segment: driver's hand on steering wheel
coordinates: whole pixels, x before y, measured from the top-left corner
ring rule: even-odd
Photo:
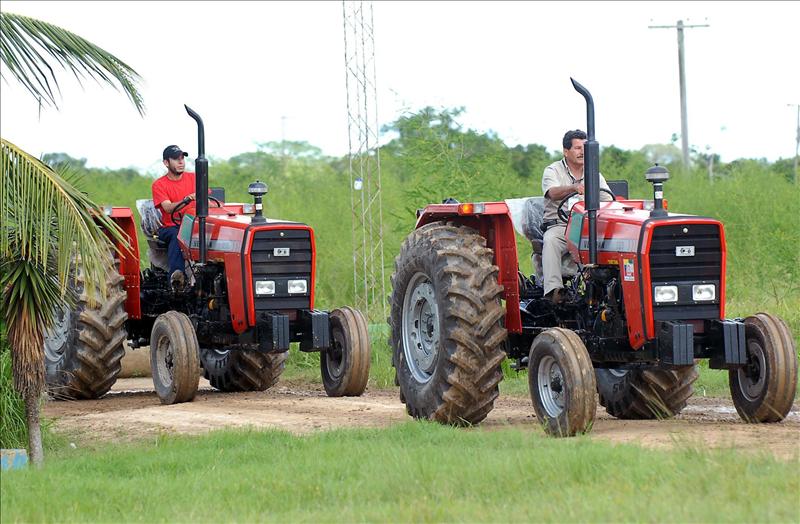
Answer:
[[[573,183],[574,191],[581,195],[585,195],[585,187],[583,182],[578,182],[574,184]]]
[[[183,198],[182,202],[186,203],[187,204],[193,200],[195,200],[195,193],[191,193]]]

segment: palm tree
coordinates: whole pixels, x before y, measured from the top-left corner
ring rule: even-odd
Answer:
[[[5,322],[12,354],[12,370],[14,387],[24,401],[29,438],[29,450],[32,463],[40,467],[43,459],[39,414],[39,402],[45,386],[43,334],[53,321],[53,312],[71,305],[75,298],[69,291],[68,287],[75,260],[80,260],[86,277],[87,296],[94,296],[96,286],[104,294],[106,265],[109,242],[103,230],[122,240],[122,234],[86,195],[74,187],[69,176],[56,171],[0,136],[0,289],[3,299],[0,303],[0,318]],[[11,73],[36,99],[57,108],[56,94],[60,89],[52,66],[57,64],[70,71],[78,78],[93,77],[123,91],[142,115],[145,109],[136,85],[141,79],[133,69],[113,55],[79,36],[46,22],[10,13],[0,13],[0,58]]]

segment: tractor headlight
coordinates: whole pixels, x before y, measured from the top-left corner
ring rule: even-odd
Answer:
[[[254,204],[250,203],[244,203],[246,204],[242,204],[243,215],[244,214],[253,214],[255,213],[255,209]]]
[[[715,300],[716,294],[716,289],[714,284],[703,284],[699,285],[692,285],[692,297],[694,301],[711,301]]]
[[[307,293],[307,282],[304,278],[300,280],[288,280],[288,294],[303,294]]]
[[[275,295],[275,282],[273,281],[260,280],[255,282],[255,295]]]
[[[666,286],[655,286],[654,293],[654,299],[656,303],[677,302],[678,298],[678,287],[674,285],[668,285]]]

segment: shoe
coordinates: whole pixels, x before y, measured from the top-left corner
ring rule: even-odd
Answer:
[[[177,291],[182,290],[185,284],[185,276],[183,271],[179,270],[175,270],[170,277],[170,283],[173,289]]]
[[[564,303],[565,297],[563,293],[563,289],[557,288],[546,294],[545,298],[555,305],[559,305]]]

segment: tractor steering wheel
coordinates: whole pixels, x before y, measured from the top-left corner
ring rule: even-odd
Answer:
[[[564,209],[565,205],[570,199],[578,194],[578,192],[572,192],[565,197],[558,205],[557,210],[557,215],[559,220],[565,224],[568,222],[569,216],[568,212]],[[616,197],[613,192],[604,188],[600,188],[599,190],[608,194],[611,196],[612,200],[616,200]]]
[[[178,212],[183,209],[189,205],[193,200],[181,200],[171,213],[171,218],[174,224],[179,226],[182,221],[183,213]],[[208,198],[214,202],[219,208],[223,207],[221,202],[217,199],[209,195]]]

